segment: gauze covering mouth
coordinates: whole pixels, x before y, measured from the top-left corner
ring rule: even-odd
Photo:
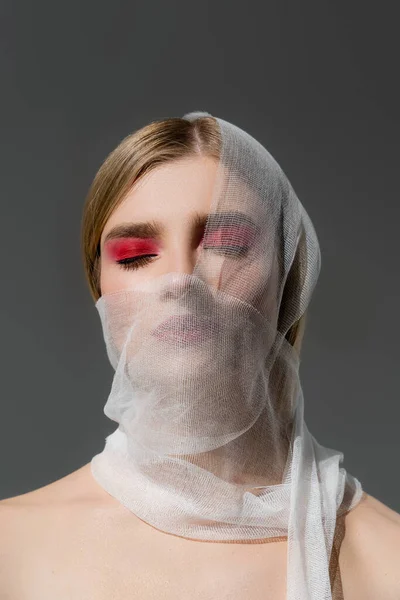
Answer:
[[[101,297],[97,304],[102,319],[108,352],[116,369],[112,389],[104,412],[123,427],[135,443],[164,455],[215,450],[240,437],[253,425],[272,398],[266,394],[265,386],[269,377],[269,369],[274,363],[274,345],[277,335],[261,314],[249,305],[211,288],[205,291],[206,284],[195,275],[169,273],[163,277],[154,279],[145,292],[135,289],[126,290]],[[195,340],[189,337],[191,321],[195,323]],[[292,361],[297,362],[296,354],[292,351]],[[166,318],[168,306],[171,314]]]
[[[331,600],[329,560],[337,514],[354,506],[362,496],[361,483],[341,467],[342,453],[319,445],[305,426],[303,411],[303,395],[299,377],[299,354],[284,336],[307,308],[321,267],[319,245],[312,223],[279,165],[262,145],[244,131],[218,118],[221,137],[221,153],[212,203],[204,235],[205,242],[192,274],[169,273],[131,288],[100,296],[96,304],[101,320],[108,356],[115,371],[112,387],[103,412],[119,426],[107,439],[104,450],[92,459],[92,473],[102,487],[143,520],[165,532],[194,539],[214,541],[255,540],[285,536],[288,540],[287,600]],[[218,239],[220,250],[213,253],[206,241]],[[192,120],[208,113],[192,113],[184,117]]]

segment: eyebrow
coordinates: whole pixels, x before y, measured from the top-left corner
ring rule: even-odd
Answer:
[[[165,234],[166,228],[161,222],[153,220],[148,222],[128,223],[124,223],[114,226],[106,235],[103,242],[104,246],[109,241],[113,239],[134,237],[139,238],[158,237],[162,238]],[[256,228],[254,221],[247,215],[238,211],[230,211],[228,212],[222,212],[201,214],[197,212],[192,215],[189,222],[189,227],[195,229],[205,227],[206,223],[211,228],[232,224],[232,222],[236,225],[246,225]]]

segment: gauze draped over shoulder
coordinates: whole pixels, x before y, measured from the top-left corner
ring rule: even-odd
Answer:
[[[298,353],[285,337],[293,324],[303,315],[309,303],[320,269],[320,251],[317,237],[309,217],[280,166],[260,143],[236,126],[217,117],[222,142],[211,207],[198,259],[191,274],[171,272],[126,289],[101,296],[96,304],[101,320],[108,356],[116,374],[103,412],[119,426],[107,439],[103,451],[91,459],[93,477],[109,493],[141,519],[162,531],[196,540],[222,542],[287,538],[287,600],[331,600],[330,562],[337,519],[361,500],[362,484],[342,467],[343,453],[320,445],[307,429],[304,417]],[[190,121],[211,114],[198,112],[185,115]]]

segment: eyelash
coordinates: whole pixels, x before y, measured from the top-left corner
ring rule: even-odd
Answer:
[[[132,257],[120,260],[116,262],[124,269],[129,270],[134,270],[151,262],[153,257],[156,257],[157,255],[150,254],[152,255],[145,255],[136,257]]]

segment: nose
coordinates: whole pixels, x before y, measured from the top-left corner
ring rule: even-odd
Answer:
[[[166,264],[166,272],[173,272],[185,274],[192,274],[195,266],[198,254],[197,250],[187,249],[182,249],[180,248],[171,253],[169,258]]]
[[[164,300],[183,300],[183,299],[193,286],[193,282],[181,277],[181,275],[190,275],[193,273],[196,263],[199,251],[188,249],[184,251],[180,248],[170,255],[170,257],[166,264],[165,273],[172,273],[173,275],[167,286],[163,291],[162,298]]]

